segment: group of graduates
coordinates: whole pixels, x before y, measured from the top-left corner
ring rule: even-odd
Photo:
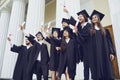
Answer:
[[[34,36],[25,32],[25,30],[24,26],[20,26],[26,38],[26,45],[16,46],[17,45],[11,43],[11,38],[9,35],[8,40],[11,45],[11,51],[14,52],[18,53],[18,56],[16,64],[14,71],[13,79],[16,80],[32,80],[33,73],[37,75],[37,80],[42,80],[42,75],[44,80],[48,80],[48,71],[50,68],[52,76],[52,80],[61,80],[62,73],[63,74],[65,74],[66,80],[75,80],[76,70],[76,66],[79,62],[83,62],[84,70],[84,80],[89,80],[89,68],[91,73],[91,78],[94,80],[114,80],[114,77],[112,65],[111,61],[114,60],[115,54],[114,48],[112,42],[110,34],[108,30],[103,28],[103,27],[101,23],[102,18],[103,20],[104,14],[99,12],[100,11],[94,10],[91,15],[90,17],[85,9],[77,13],[79,22],[72,17],[66,7],[63,8],[64,12],[68,15],[68,19],[64,18],[63,18],[61,23],[62,25],[63,30],[60,30],[60,28],[51,28],[53,29],[48,28],[46,32],[42,27],[41,30]],[[44,42],[44,40],[48,42],[50,45],[50,57],[48,51],[47,46]],[[69,28],[71,24],[75,28]],[[91,23],[88,22],[88,19],[90,19]]]

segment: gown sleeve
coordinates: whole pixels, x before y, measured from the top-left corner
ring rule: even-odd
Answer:
[[[80,43],[82,43],[86,41],[90,36],[91,23],[90,25],[89,22],[86,26],[88,27],[83,31],[85,32],[81,33],[78,31],[77,41]]]
[[[79,48],[76,41],[74,41],[74,47],[75,51],[76,63],[79,63],[80,61],[80,55]]]
[[[11,51],[13,52],[20,53],[21,49],[22,51],[22,46],[19,46],[13,45],[13,47],[11,47]]]
[[[115,55],[115,51],[113,46],[112,39],[110,33],[108,29],[106,29],[106,36],[108,44],[109,52],[114,55]]]
[[[46,41],[50,44],[51,44],[50,38],[46,37],[45,40]]]
[[[49,56],[48,49],[46,44],[44,44],[45,48],[44,46],[45,50],[45,54],[44,54],[46,57],[45,61],[44,59],[45,63],[48,63],[49,61]]]

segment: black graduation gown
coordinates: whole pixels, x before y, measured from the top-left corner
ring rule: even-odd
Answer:
[[[58,72],[59,72],[58,76],[61,77],[62,73],[64,73],[66,69],[67,66],[68,68],[68,73],[70,78],[74,78],[76,74],[76,52],[77,54],[76,50],[77,48],[76,47],[75,40],[73,39],[69,39],[71,40],[67,43],[67,47],[66,50],[61,52],[60,55],[60,59],[59,68]]]
[[[103,36],[102,32],[100,31],[102,30],[96,30],[96,33],[91,36],[91,40],[89,41],[91,41],[91,45],[89,46],[91,46],[91,50],[89,58],[90,60],[90,65],[92,76],[93,79],[96,80],[102,80],[100,79],[105,80],[114,80],[113,70],[112,68],[112,64],[110,58],[110,53],[114,55],[115,55],[114,49],[112,44],[111,42],[111,38],[108,30],[106,30],[106,36]]]
[[[106,29],[106,32],[107,36],[106,34],[107,42],[109,47],[109,51],[111,52],[108,53],[111,53],[116,56],[115,50],[113,44],[112,39],[110,33],[108,29]]]
[[[27,47],[22,45],[20,46],[13,45],[13,48],[12,46],[11,51],[18,53],[17,61],[15,67],[13,77],[14,80],[27,80],[25,79],[26,75],[26,71],[28,62],[29,53],[31,52],[32,47],[31,46],[28,50]]]
[[[81,59],[79,58],[81,58],[80,55],[81,57],[80,52],[79,45],[77,44],[79,42],[75,33],[73,33],[73,30],[68,26],[64,28],[63,29],[62,31],[61,29],[60,36],[62,39],[63,33],[66,28],[70,28],[72,32],[70,35],[73,40],[74,38],[76,45],[77,43],[76,47],[76,53],[77,51],[76,58],[76,63],[79,63]]]
[[[91,44],[89,42],[90,36],[90,32],[91,24],[89,23],[87,23],[84,27],[83,29],[81,25],[79,22],[77,27],[78,29],[78,34],[76,38],[78,44],[79,50],[79,57],[81,58],[79,58],[82,62],[83,60],[88,62],[89,50],[89,46],[87,46]],[[72,16],[70,19],[70,24],[74,26],[75,26],[76,22],[76,21]]]
[[[56,47],[60,47],[61,41],[61,39],[56,39],[52,37],[48,38],[48,36],[45,40],[49,43],[50,43],[50,56],[49,69],[53,71],[57,71],[58,70],[59,60],[60,52],[56,50]]]
[[[26,79],[30,80],[32,78],[29,79],[30,74],[31,76],[31,71],[34,70],[33,68],[38,56],[38,55],[41,50],[41,63],[42,71],[42,75],[47,76],[48,76],[48,68],[49,56],[47,46],[46,44],[42,43],[41,47],[40,44],[32,38],[28,37],[28,40],[32,43],[33,47],[32,45],[32,50],[30,54],[28,65],[27,74],[28,72],[28,78]]]

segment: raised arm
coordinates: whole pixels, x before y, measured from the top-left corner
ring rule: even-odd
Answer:
[[[9,37],[8,35],[7,40],[9,41],[11,48],[12,53],[13,52],[20,53],[20,52],[22,48],[22,46],[16,46],[16,45],[12,43],[11,38],[11,34],[9,34]]]
[[[22,45],[20,46],[13,45],[11,48],[12,53],[13,52],[20,53],[22,50],[23,52],[23,46]]]
[[[77,22],[70,14],[67,8],[65,7],[64,6],[63,10],[67,15],[70,21],[70,24],[74,26],[75,26]]]
[[[31,34],[26,32],[25,27],[25,26],[20,25],[20,29],[21,29],[25,37],[28,38],[28,39],[31,43],[32,45],[36,42],[33,37],[35,37]]]

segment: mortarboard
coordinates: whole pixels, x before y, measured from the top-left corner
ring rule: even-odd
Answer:
[[[94,10],[91,15],[90,18],[92,21],[92,16],[94,15],[98,15],[99,19],[100,17],[100,22],[102,20],[105,15],[102,13],[96,10]]]
[[[59,35],[60,32],[60,28],[52,28],[52,35],[54,31],[57,31]]]
[[[89,16],[86,10],[85,9],[77,13],[78,17],[81,13],[81,15],[85,15],[88,19],[89,17]]]
[[[39,34],[44,38],[42,33],[40,32],[39,32],[34,36],[37,36]]]
[[[70,24],[70,20],[65,18],[63,18],[62,21],[62,23],[65,22],[68,24]]]
[[[29,34],[29,36],[25,36],[26,38],[30,38],[34,39],[35,37],[33,35]]]

